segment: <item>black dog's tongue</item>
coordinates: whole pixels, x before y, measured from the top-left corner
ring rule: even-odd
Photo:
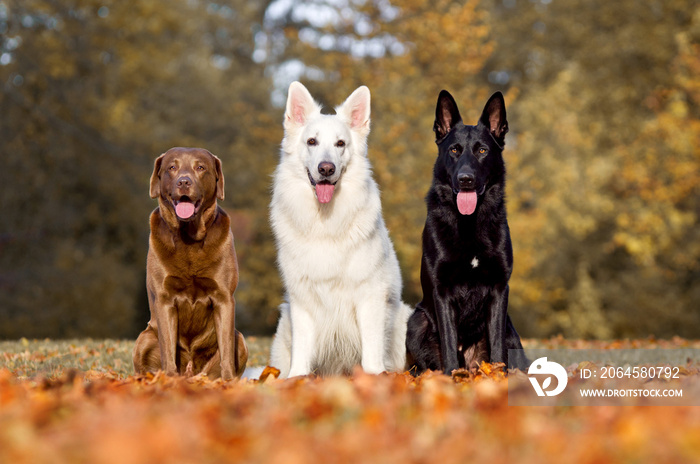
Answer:
[[[477,202],[477,195],[475,191],[471,191],[467,192],[461,190],[457,195],[457,205],[459,212],[463,215],[471,215],[475,210]]]

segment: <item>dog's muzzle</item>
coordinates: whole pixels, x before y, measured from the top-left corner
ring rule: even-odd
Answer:
[[[182,196],[177,200],[172,200],[173,207],[178,218],[183,221],[187,221],[192,219],[196,214],[199,210],[201,206],[201,200],[193,201],[187,196]]]
[[[315,187],[317,183],[313,178],[309,170],[307,168],[307,173],[309,180],[311,184],[311,185]]]
[[[307,168],[307,173],[311,186],[314,188],[315,194],[319,202],[323,204],[328,203],[331,201],[335,188],[337,182],[332,182],[327,179],[323,179],[316,181],[313,177]],[[335,173],[335,169],[333,169],[333,173]]]

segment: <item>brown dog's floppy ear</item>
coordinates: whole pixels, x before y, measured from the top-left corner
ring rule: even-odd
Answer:
[[[160,196],[160,171],[162,163],[163,158],[165,154],[161,154],[155,161],[154,168],[150,181],[150,194],[151,198],[156,198]]]
[[[214,155],[211,155],[214,157],[216,169],[216,179],[217,177],[216,189],[217,199],[224,200],[224,176],[222,170],[222,164],[219,158]]]

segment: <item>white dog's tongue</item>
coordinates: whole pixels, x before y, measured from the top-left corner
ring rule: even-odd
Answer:
[[[466,192],[461,190],[457,195],[457,204],[459,211],[462,215],[471,215],[475,210],[477,202],[477,195],[475,191]]]
[[[318,183],[315,187],[317,198],[320,203],[327,203],[331,201],[334,191],[335,185],[328,183]]]
[[[195,208],[194,204],[189,202],[179,202],[176,206],[176,213],[179,218],[184,219],[188,219],[194,214]]]

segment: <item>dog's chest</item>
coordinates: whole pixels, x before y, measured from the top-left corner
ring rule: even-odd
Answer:
[[[220,273],[221,267],[227,260],[227,250],[222,243],[215,241],[202,241],[189,244],[179,240],[175,240],[172,246],[157,248],[158,258],[166,269],[167,274],[193,280],[195,286],[198,285],[204,288],[208,288],[208,282],[216,278],[216,274]]]
[[[375,273],[385,259],[386,252],[382,237],[382,231],[377,230],[365,236],[351,227],[338,236],[312,236],[300,237],[296,240],[290,240],[279,247],[280,265],[284,274],[292,280],[301,279],[311,282],[331,282],[361,283]]]
[[[437,283],[442,286],[448,288],[453,288],[461,286],[472,289],[481,285],[488,286],[498,283],[507,279],[499,262],[495,257],[480,253],[470,252],[450,260],[445,260],[438,264],[436,268],[437,276]]]
[[[180,337],[188,340],[201,339],[205,339],[215,334],[215,327],[213,317],[213,312],[210,305],[207,301],[201,299],[193,300],[182,299],[177,302],[178,316],[178,333]]]
[[[209,306],[211,303],[211,298],[220,291],[219,286],[214,279],[207,277],[185,277],[169,276],[165,278],[164,286],[164,290],[169,293],[175,295],[176,304],[184,305],[185,304],[192,306]]]
[[[168,276],[164,283],[165,291],[170,292],[175,295],[174,301],[178,314],[178,332],[182,334],[198,334],[209,326],[213,327],[212,312],[212,296],[221,290],[213,279],[192,277],[186,278]]]
[[[479,234],[471,230],[453,228],[448,230],[452,234],[446,234],[444,230],[438,231],[433,228],[427,247],[424,246],[424,258],[432,263],[429,267],[437,270],[439,274],[439,279],[443,284],[454,285],[467,284],[471,285],[484,284],[489,285],[508,281],[509,256],[505,249],[495,245],[498,241],[486,234]]]

